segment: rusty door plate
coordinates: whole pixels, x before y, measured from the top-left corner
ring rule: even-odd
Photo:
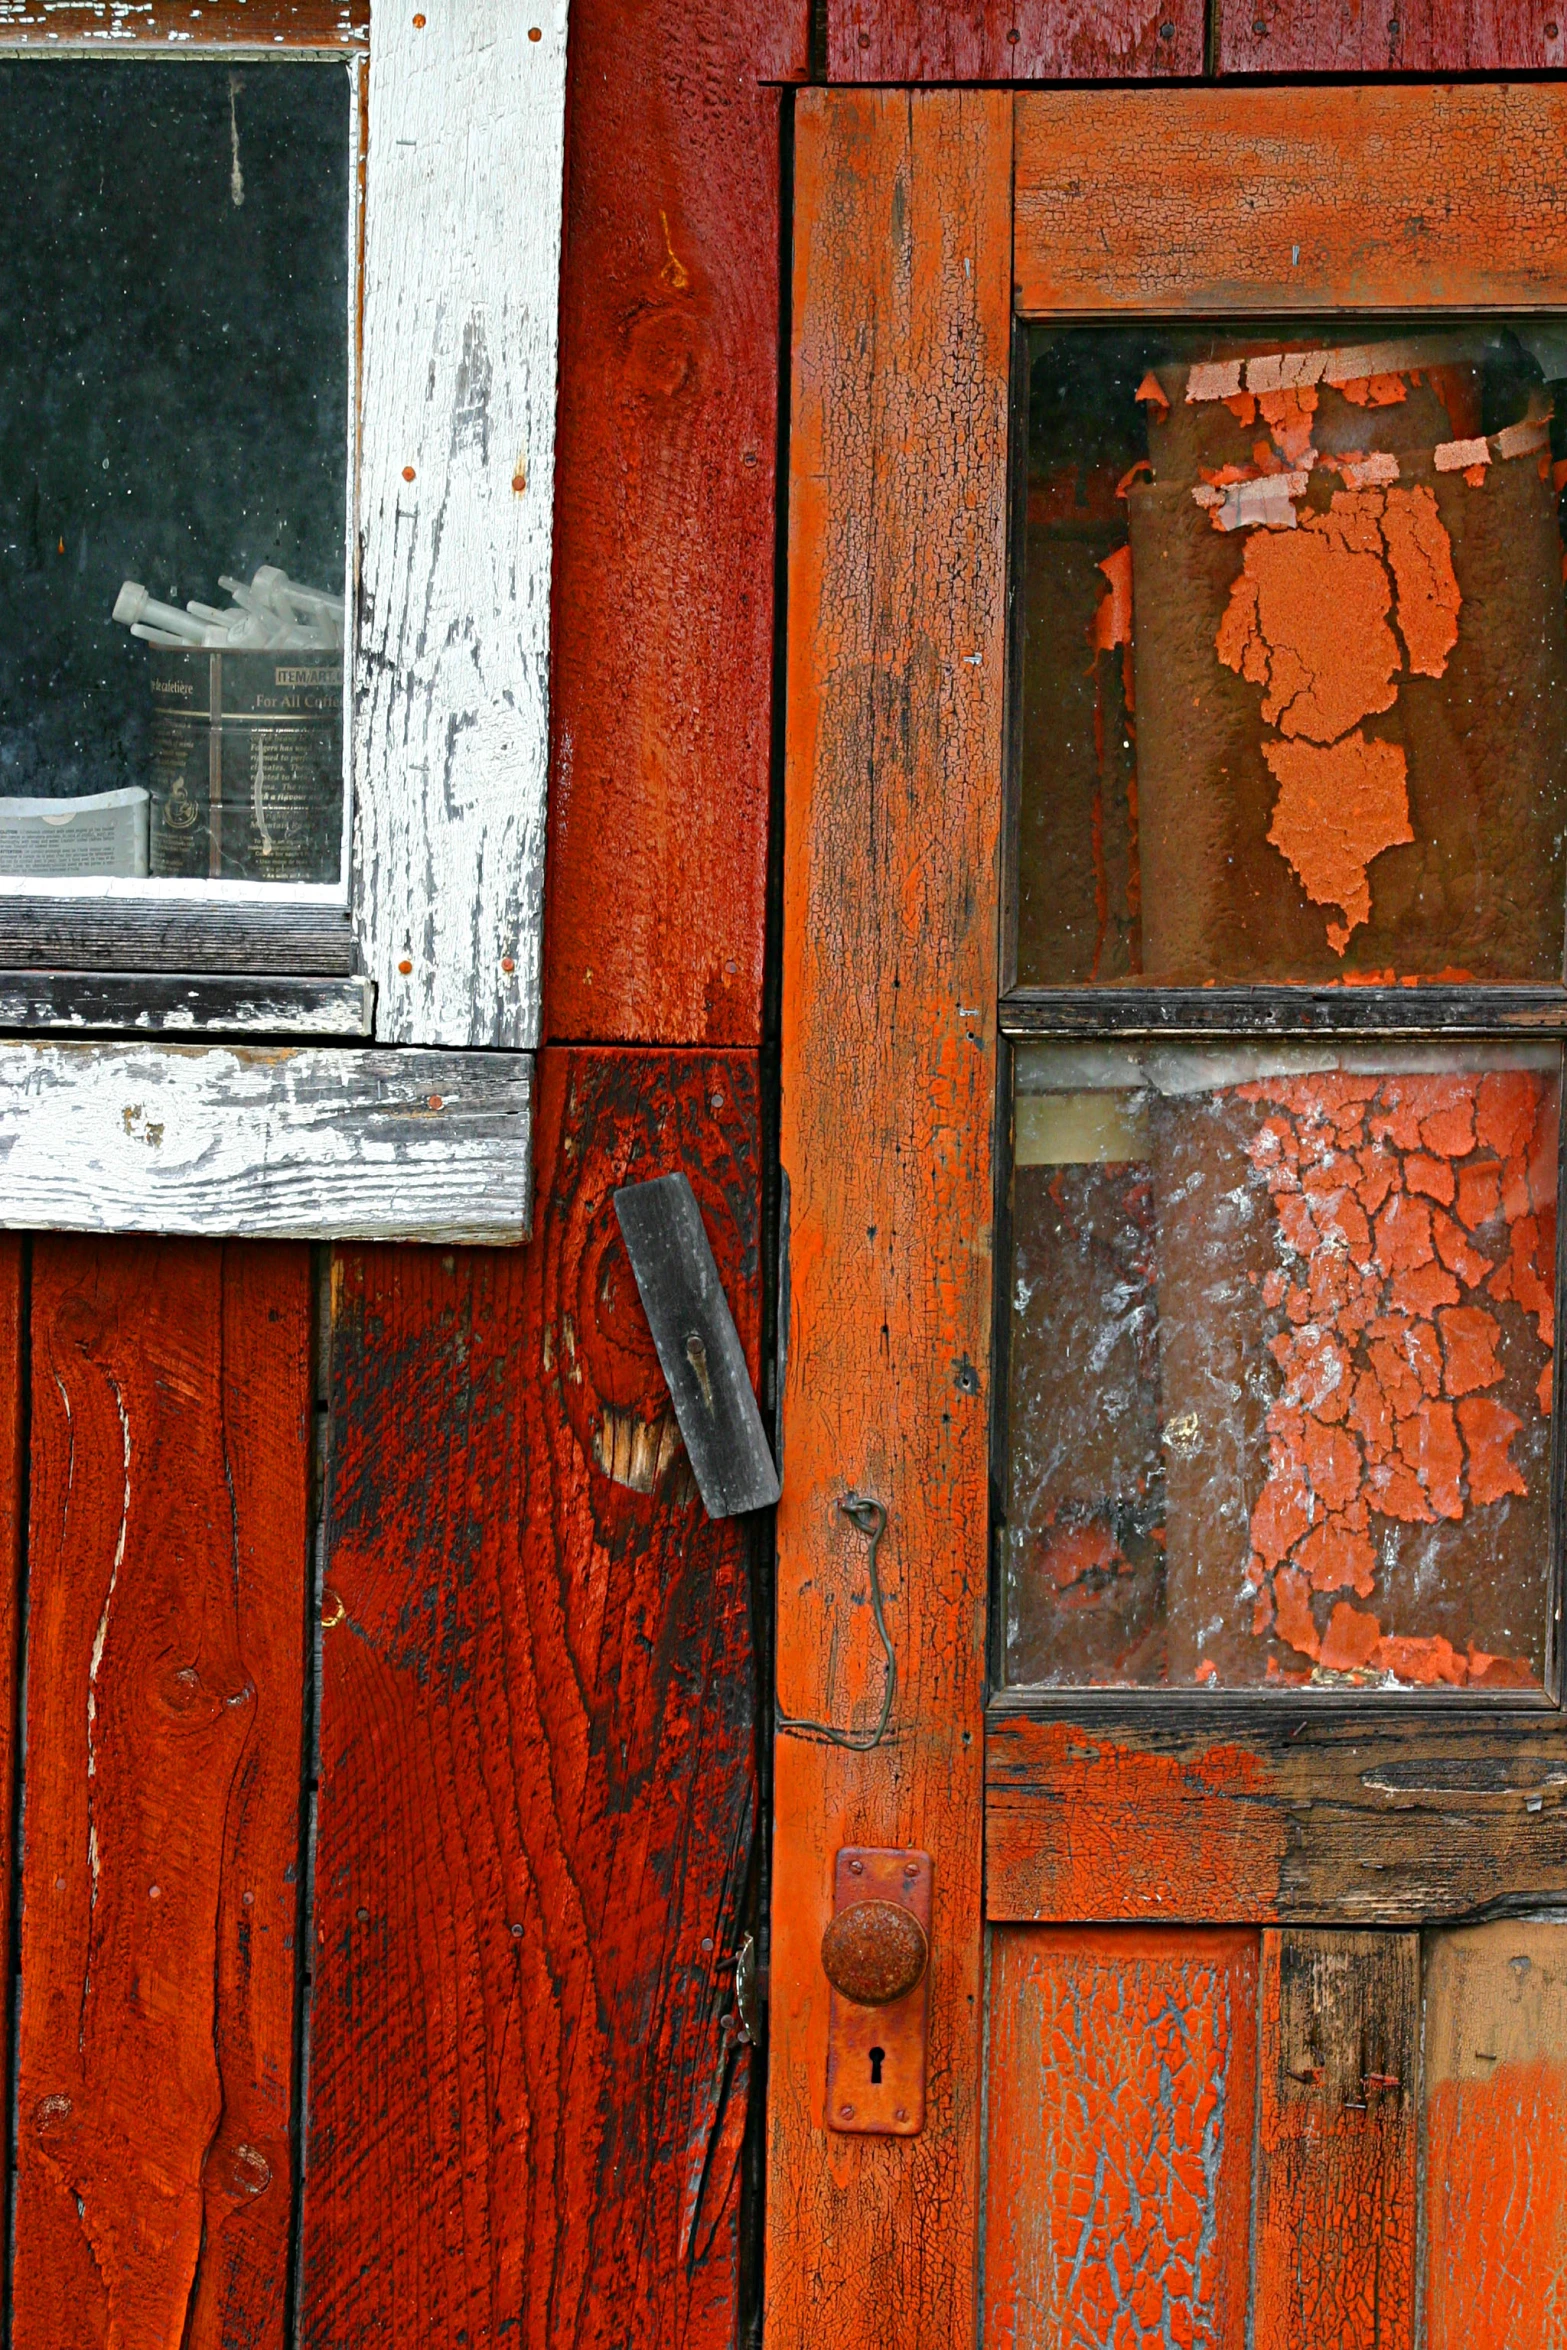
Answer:
[[[884,2005],[859,2005],[830,1990],[826,2111],[827,2127],[843,2133],[915,2136],[924,2127],[926,2100],[926,2059],[930,1972],[928,1964],[914,1988],[902,1997]],[[929,1938],[933,1869],[930,1855],[920,1850],[846,1847],[835,1857],[834,1916],[857,1903],[871,1901],[899,1904],[912,1912]]]

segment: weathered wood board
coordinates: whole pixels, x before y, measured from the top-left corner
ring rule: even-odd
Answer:
[[[1378,0],[1347,8],[1339,0],[1218,0],[1217,59],[1220,74],[1279,74],[1484,73],[1550,70],[1567,66],[1567,17],[1548,0]]]
[[[283,1237],[378,1237],[511,1244],[527,1237],[531,1202],[530,1115],[531,1056],[341,1049],[337,1047],[0,1042],[0,1227]]]
[[[888,1512],[879,1565],[897,1657],[897,1701],[885,1743],[861,1753],[793,1733],[776,1741],[769,2082],[767,2337],[774,2350],[968,2347],[977,2324],[982,1993],[980,1887],[983,1628],[987,1579],[995,988],[1006,580],[1011,101],[996,93],[828,93],[803,95],[797,106],[781,1146],[789,1196],[777,1619],[779,1711],[864,1734],[875,1726],[886,1677],[868,1598],[866,1541],[842,1506],[856,1492]],[[925,1848],[934,1860],[928,2113],[920,2139],[828,2138],[823,2125],[828,1995],[819,1955],[838,1847]]]
[[[304,1248],[48,1237],[32,1244],[32,1462],[13,2338],[42,2350],[283,2350],[290,2230],[310,1439],[310,1275]]]
[[[120,0],[0,0],[0,46],[12,44],[51,52],[68,45],[108,55],[127,46],[160,45],[191,40],[194,27],[190,0],[138,0],[135,6]],[[256,47],[295,49],[362,48],[367,37],[371,0],[205,0],[198,23],[201,43],[221,48]]]
[[[373,87],[366,172],[358,498],[360,597],[353,739],[356,917],[367,970],[377,984],[377,1036],[388,1043],[529,1047],[538,1037],[549,680],[550,602],[567,0],[477,0],[416,12],[399,0],[371,0]]]
[[[1058,2350],[1059,2345],[1169,2341],[1244,2350],[1248,2299],[1251,2181],[1257,2054],[1258,1937],[1250,1930],[1149,1933],[1132,1929],[1006,1929],[993,1936],[989,1980],[988,2131],[985,2342],[988,2350]]]
[[[993,1710],[987,1734],[987,1904],[992,1919],[1315,1920],[1325,1924],[1412,1926],[1507,1901],[1518,1907],[1567,1898],[1567,1724],[1558,1712],[1493,1708],[1480,1718],[1400,1703],[1367,1714],[1271,1699],[1255,1707],[1085,1705],[1050,1720]]]
[[[1017,97],[1015,276],[1018,307],[1026,316],[1095,315],[1127,311],[1294,316],[1348,310],[1418,311],[1436,305],[1561,310],[1567,295],[1554,259],[1567,232],[1567,190],[1555,165],[1567,134],[1567,89],[1553,83],[1398,86],[1024,92]]]
[[[303,2341],[316,2350],[395,2342],[732,2350],[737,2322],[739,2165],[752,2057],[736,2036],[734,1973],[754,1831],[753,1676],[747,1531],[708,1520],[692,1483],[613,1209],[618,1184],[679,1169],[692,1180],[754,1375],[760,1314],[758,1088],[754,1055],[554,1050],[543,1056],[539,1108],[541,1228],[524,1253],[344,1250],[334,1266],[333,1447],[322,1629],[321,1750],[303,2277]]]
[[[330,906],[108,898],[104,896],[47,896],[0,892],[0,971],[81,970],[101,977],[108,972],[132,980],[139,974],[321,975],[346,979],[358,971],[358,944],[346,910]]]
[[[1560,2350],[1567,2334],[1567,1923],[1507,1923],[1436,1933],[1426,1939],[1424,1964],[1425,2256],[1425,2341],[1430,2350]]]
[[[146,974],[104,978],[73,971],[0,972],[0,1028],[112,1031],[151,1034],[190,1032],[268,1036],[368,1037],[373,1020],[373,991],[368,980]]]
[[[782,126],[779,84],[806,74],[810,0],[574,0],[569,82],[569,194],[561,310],[561,393],[548,905],[548,1034],[558,1039],[755,1045],[761,1034],[772,717]]]
[[[1203,70],[1205,21],[1199,0],[1059,0],[827,0],[827,77],[834,82],[940,82],[1154,78],[1161,75],[1198,76]]]
[[[1351,1934],[1269,1929],[1263,1933],[1253,2322],[1256,2350],[1414,2350],[1418,2075],[1420,2039],[1420,1943],[1417,1934]]]

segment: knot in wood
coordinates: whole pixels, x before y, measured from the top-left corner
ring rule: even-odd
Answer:
[[[842,1997],[862,2006],[883,2006],[906,1995],[920,1982],[928,1962],[928,1941],[924,1930],[912,1912],[896,1902],[869,1899],[841,1909],[827,1927],[822,1940],[822,1964],[830,1982]]]

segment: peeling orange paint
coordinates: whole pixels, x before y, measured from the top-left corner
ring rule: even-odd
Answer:
[[[1339,907],[1343,920],[1328,923],[1328,942],[1340,955],[1371,912],[1369,865],[1384,849],[1412,841],[1404,750],[1364,735],[1358,722],[1393,706],[1404,661],[1412,673],[1441,677],[1457,638],[1461,598],[1446,530],[1429,486],[1378,486],[1334,492],[1329,509],[1304,514],[1297,529],[1253,533],[1219,627],[1215,648],[1221,662],[1264,690],[1262,719],[1287,739],[1263,742],[1264,757],[1280,786],[1268,837],[1294,869],[1312,903]],[[1303,403],[1310,393],[1264,394],[1263,404]]]
[[[1494,1070],[1450,1075],[1381,1076],[1340,1071],[1258,1080],[1236,1090],[1263,1113],[1247,1148],[1273,1202],[1281,1261],[1262,1285],[1262,1301],[1280,1320],[1268,1343],[1281,1383],[1267,1416],[1270,1473],[1251,1514],[1252,1554],[1246,1577],[1258,1637],[1272,1631],[1323,1672],[1381,1671],[1413,1682],[1532,1679],[1524,1663],[1474,1650],[1465,1658],[1440,1637],[1383,1631],[1377,1614],[1350,1601],[1376,1598],[1378,1561],[1376,1517],[1415,1525],[1452,1521],[1529,1489],[1510,1447],[1525,1423],[1492,1392],[1503,1382],[1502,1328],[1488,1299],[1509,1298],[1534,1316],[1542,1344],[1553,1344],[1555,1091],[1542,1073]],[[1489,1255],[1468,1236],[1482,1232],[1506,1253]],[[1549,1364],[1539,1383],[1542,1412],[1549,1412]]]

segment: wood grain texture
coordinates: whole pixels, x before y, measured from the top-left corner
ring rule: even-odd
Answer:
[[[24,1443],[26,1358],[25,1315],[26,1282],[25,1243],[19,1235],[0,1235],[0,1820],[6,1824],[0,1850],[0,1947],[7,1955],[0,1977],[0,2045],[12,2048],[13,1908],[16,1854],[12,1843],[21,1679],[22,1568],[28,1470]],[[8,2138],[0,2164],[0,2179],[9,2198],[12,2149]]]
[[[790,1195],[778,1576],[779,1708],[833,1724],[874,1725],[884,1680],[867,1600],[866,1545],[841,1506],[857,1490],[888,1510],[879,1564],[898,1667],[897,1702],[885,1747],[855,1755],[792,1735],[776,1745],[766,2323],[772,2347],[971,2344],[975,2327],[980,2065],[981,1694],[988,1538],[987,1431],[992,1262],[991,1160],[1005,592],[1005,486],[1009,355],[1010,103],[996,93],[809,93],[798,104],[783,991],[781,1157]],[[822,2127],[828,1998],[818,1950],[830,1909],[832,1853],[844,1843],[925,1848],[935,1863],[928,2120],[915,2140],[828,2139]]]
[[[156,43],[166,49],[171,40],[203,46],[265,48],[362,49],[368,36],[369,0],[204,0],[198,9],[181,0],[19,0],[0,0],[0,44],[52,51],[71,44],[109,55],[126,47]]]
[[[1254,2333],[1256,2350],[1413,2350],[1421,1946],[1414,1934],[1348,1934],[1266,1929],[1262,1939],[1262,1961]]]
[[[759,1110],[754,1056],[555,1051],[544,1055],[540,1102],[541,1230],[519,1255],[346,1250],[334,1274],[334,1438],[324,1621],[309,2144],[305,2192],[304,2341],[314,2350],[465,2342],[477,2350],[732,2350],[737,2324],[738,2161],[752,2060],[734,2041],[733,1968],[754,1829],[753,1680],[746,1531],[707,1520],[689,1477],[611,1203],[617,1184],[682,1168],[693,1183],[754,1373],[759,1325]]]
[[[358,969],[358,946],[346,910],[328,907],[107,899],[103,897],[53,898],[0,893],[0,970],[58,969],[95,973],[202,973],[351,975]]]
[[[189,1032],[264,1035],[367,1036],[372,1026],[373,992],[367,980],[231,978],[225,976],[141,974],[104,978],[66,970],[9,974],[0,971],[0,1026],[33,1029],[106,1029],[147,1033]]]
[[[1162,75],[1197,76],[1203,71],[1204,11],[1197,0],[1039,0],[856,0],[827,0],[828,78],[834,83],[887,82],[895,83],[1153,78]]]
[[[360,589],[354,717],[355,908],[366,968],[378,985],[377,1034],[386,1042],[527,1047],[538,1041],[549,680],[550,600],[567,4],[482,0],[415,13],[400,0],[372,0],[374,100],[369,110],[358,464]]]
[[[1183,2343],[1206,2350],[1242,2350],[1246,2325],[1252,2145],[1255,2113],[1258,1946],[1252,1931],[1174,1933],[1069,1929],[1006,1929],[993,1937],[991,1952],[985,2342],[990,2350],[1058,2350],[1059,2345]]]
[[[288,2269],[310,1429],[309,1253],[301,1248],[46,1238],[33,1244],[32,1474],[13,2336],[34,2350],[281,2350]]]
[[[531,1208],[530,1107],[531,1057],[337,1048],[51,1042],[0,1044],[0,1226],[288,1237],[358,1236],[514,1243],[527,1237]]]
[[[1567,130],[1567,89],[1548,84],[1025,92],[1017,98],[1016,274],[1018,307],[1028,316],[1167,309],[1212,314],[1414,311],[1447,305],[1560,309],[1567,296],[1553,260],[1567,230],[1567,189],[1556,166]]]
[[[987,1904],[992,1919],[1305,1920],[1351,1925],[1413,1925],[1506,1903],[1519,1908],[1567,1896],[1567,1723],[1554,1711],[1380,1708],[1354,1713],[1270,1700],[1247,1707],[1086,1707],[1051,1721],[993,1712],[987,1742]]]
[[[1567,1925],[1505,1923],[1428,1936],[1424,1962],[1425,2028],[1424,2064],[1426,2241],[1425,2340],[1430,2350],[1562,2350],[1567,2336]]]
[[[754,1045],[760,1037],[771,730],[779,308],[780,92],[762,84],[804,77],[810,0],[575,0],[570,62],[568,209],[562,297],[546,1018],[554,1038]]]
[[[1359,75],[1390,72],[1455,73],[1558,69],[1567,63],[1566,14],[1551,0],[1218,0],[1218,62],[1220,74],[1339,73]]]

